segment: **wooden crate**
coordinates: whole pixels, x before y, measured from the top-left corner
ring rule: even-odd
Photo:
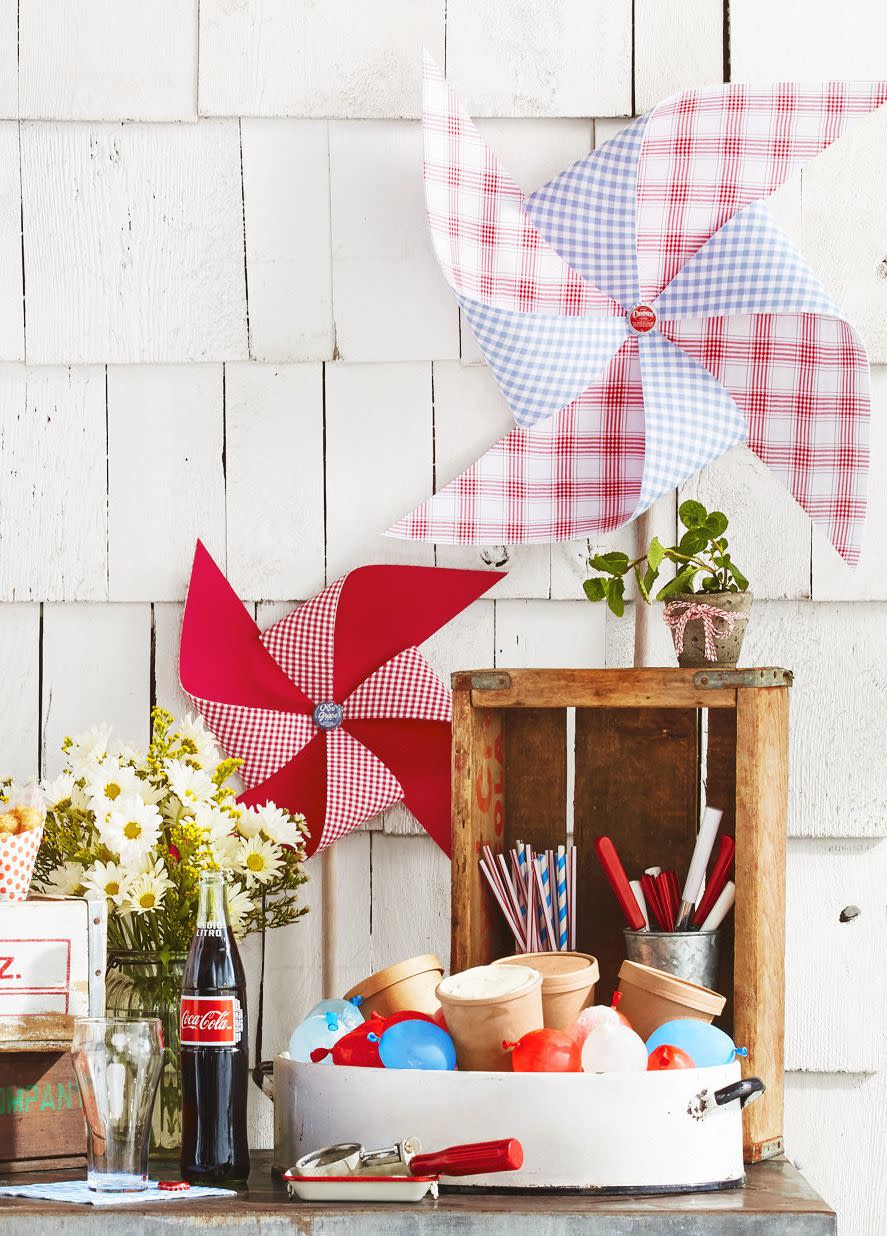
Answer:
[[[510,847],[518,838],[542,849],[566,842],[570,820],[578,853],[578,947],[599,957],[601,971],[600,998],[609,1000],[624,953],[623,919],[592,848],[597,835],[610,834],[631,876],[655,863],[685,873],[698,825],[702,784],[707,802],[724,810],[723,829],[736,835],[736,908],[724,929],[720,988],[729,998],[722,1023],[749,1052],[746,1071],[765,1080],[767,1093],[745,1111],[744,1148],[750,1163],[782,1152],[784,1033],[785,865],[787,797],[789,671],[776,668],[726,671],[643,668],[631,670],[468,670],[453,675],[453,754],[452,970],[487,963],[514,947],[477,865],[480,846]],[[568,720],[575,716],[573,811],[568,811]]]
[[[85,1126],[70,1051],[75,1017],[104,1014],[107,911],[105,899],[35,897],[23,902],[0,904],[0,1171],[56,1170],[85,1164]]]

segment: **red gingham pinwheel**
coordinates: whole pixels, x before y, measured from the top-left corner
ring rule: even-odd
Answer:
[[[729,448],[744,441],[776,474],[849,563],[857,561],[864,518],[868,450],[869,378],[866,354],[857,335],[759,201],[840,136],[850,118],[870,112],[887,100],[887,81],[755,87],[734,84],[687,92],[662,103],[527,199],[506,175],[436,67],[426,58],[424,116],[426,197],[432,240],[442,267],[518,425],[457,479],[388,530],[391,535],[419,540],[483,544],[557,541],[609,531],[626,522]]]
[[[350,571],[262,634],[203,545],[198,541],[185,610],[180,649],[180,682],[229,756],[242,759],[243,802],[258,806],[270,801],[306,816],[311,833],[307,852],[316,852],[395,802],[402,800],[439,845],[449,854],[451,695],[416,647],[503,577],[499,573],[406,566],[367,566]]]

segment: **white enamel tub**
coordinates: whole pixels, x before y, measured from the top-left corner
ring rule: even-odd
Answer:
[[[275,1058],[273,1084],[275,1104],[275,1171],[284,1172],[302,1155],[328,1144],[356,1141],[373,1150],[409,1137],[418,1137],[429,1152],[462,1143],[516,1137],[524,1144],[524,1165],[519,1172],[441,1182],[475,1189],[557,1189],[656,1192],[736,1187],[744,1179],[740,1098],[763,1088],[756,1078],[740,1082],[739,1062],[719,1067],[621,1075],[430,1072],[327,1066],[294,1062],[285,1055]]]

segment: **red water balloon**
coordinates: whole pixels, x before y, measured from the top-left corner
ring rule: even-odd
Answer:
[[[311,1053],[311,1060],[318,1063],[330,1054],[334,1065],[383,1068],[379,1053],[379,1042],[387,1021],[375,1013],[368,1021],[352,1030],[337,1041],[331,1049],[317,1049]]]
[[[574,1038],[563,1032],[551,1029],[540,1029],[528,1032],[516,1043],[504,1043],[503,1047],[512,1049],[512,1067],[514,1072],[581,1072],[581,1052]]]
[[[662,1044],[654,1049],[649,1055],[647,1067],[648,1071],[656,1071],[689,1068],[694,1068],[695,1064],[691,1057],[680,1048],[669,1044]]]

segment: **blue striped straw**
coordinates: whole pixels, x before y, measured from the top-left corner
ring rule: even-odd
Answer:
[[[545,900],[545,906],[547,910],[547,916],[543,914],[543,918],[549,920],[554,930],[555,918],[552,907],[552,897],[548,858],[547,854],[544,850],[539,857],[541,878]],[[556,940],[550,940],[552,947],[556,944]]]
[[[559,950],[566,950],[568,943],[567,919],[566,867],[566,856],[564,846],[558,847],[556,858],[556,880]]]

